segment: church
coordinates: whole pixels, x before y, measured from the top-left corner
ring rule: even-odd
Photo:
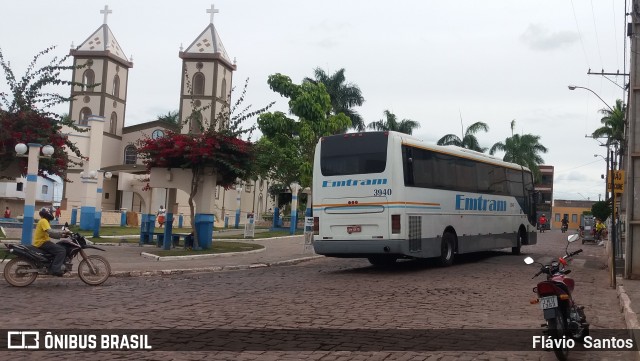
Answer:
[[[182,75],[179,103],[178,125],[158,120],[142,122],[134,120],[137,124],[126,127],[127,91],[129,72],[134,71],[132,59],[128,59],[106,21],[112,12],[107,6],[99,12],[104,15],[103,24],[70,52],[74,65],[81,66],[73,70],[72,80],[84,85],[72,87],[69,115],[80,127],[85,127],[87,132],[79,133],[70,128],[64,130],[86,158],[81,168],[69,169],[68,177],[71,182],[65,184],[61,205],[64,214],[77,216],[81,229],[94,229],[94,219],[103,224],[120,224],[121,212],[137,213],[139,218],[154,214],[161,206],[177,216],[184,215],[184,225],[190,224],[187,192],[178,190],[175,197],[169,197],[169,189],[148,187],[149,175],[145,173],[145,167],[137,156],[136,143],[138,139],[162,137],[168,131],[191,133],[199,131],[195,124],[184,123],[196,108],[203,122],[212,121],[220,111],[229,107],[234,71],[238,68],[228,54],[213,23],[214,14],[219,11],[212,6],[207,11],[211,21],[186,49],[180,49],[178,55],[182,61],[182,69],[177,69]],[[275,207],[268,193],[269,180],[257,179],[226,190],[220,186],[204,197],[211,197],[216,226],[244,224],[249,215],[259,215]]]

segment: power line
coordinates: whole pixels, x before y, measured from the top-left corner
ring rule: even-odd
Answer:
[[[591,68],[589,61],[584,44],[584,43],[581,32],[579,26],[578,21],[575,10],[575,7],[573,3],[573,0],[571,0],[571,4],[573,12],[575,22],[576,26],[579,36],[583,52],[588,68]]]
[[[601,66],[602,68],[604,65],[602,57],[601,50],[599,43],[599,39],[596,22],[594,9],[593,8],[593,0],[591,0],[592,17],[594,25],[595,36],[598,52],[600,58]]]

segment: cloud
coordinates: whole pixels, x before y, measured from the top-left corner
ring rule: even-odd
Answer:
[[[579,37],[578,33],[569,31],[561,31],[552,33],[546,28],[540,25],[530,24],[520,37],[520,38],[527,46],[533,50],[548,51],[554,50],[566,46],[570,45],[578,41]]]

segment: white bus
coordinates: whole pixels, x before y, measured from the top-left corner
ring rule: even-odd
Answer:
[[[398,258],[437,258],[441,266],[451,265],[455,254],[511,247],[514,254],[519,254],[522,245],[536,244],[536,199],[532,174],[529,169],[485,154],[453,146],[430,145],[409,135],[392,131],[352,133],[323,137],[316,146],[313,173],[314,248],[317,254],[333,257],[367,258],[374,265],[393,264]]]

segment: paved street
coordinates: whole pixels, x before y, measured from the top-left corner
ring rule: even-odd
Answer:
[[[3,329],[75,328],[80,329],[241,329],[250,330],[270,328],[328,329],[491,329],[512,330],[537,329],[542,322],[541,310],[528,302],[533,296],[532,289],[541,278],[531,280],[538,268],[523,263],[524,256],[513,256],[505,250],[462,257],[450,268],[439,268],[424,262],[404,262],[392,269],[375,269],[366,260],[330,259],[322,258],[297,265],[222,272],[164,276],[112,278],[102,287],[88,287],[76,278],[55,279],[43,277],[27,288],[15,288],[0,283]],[[177,351],[72,353],[68,352],[1,352],[2,359],[43,359],[74,358],[128,360],[148,359],[158,360],[207,359],[228,360],[457,360],[555,360],[553,352],[509,351],[432,352],[412,351],[375,351],[370,348],[360,351],[205,351],[181,352]],[[575,299],[583,305],[592,329],[625,329],[615,290],[609,288],[603,247],[573,244],[572,249],[582,248],[586,251],[577,257],[571,267],[576,284]],[[540,234],[539,245],[522,249],[534,258],[563,255],[565,235],[558,232]],[[577,360],[634,360],[632,352],[592,352],[572,352],[570,358]],[[468,340],[460,348],[484,348]],[[487,342],[487,338],[479,337],[477,342]],[[391,340],[379,339],[381,345]]]

